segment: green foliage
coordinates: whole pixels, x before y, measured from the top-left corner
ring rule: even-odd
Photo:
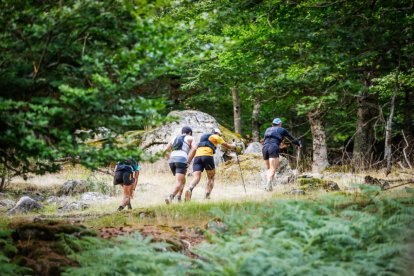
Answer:
[[[383,94],[371,88],[377,78],[383,78],[398,70],[404,75],[411,75],[413,33],[409,31],[413,22],[410,0],[366,3],[362,1],[341,1],[337,2],[315,1],[287,1],[273,0],[255,1],[243,0],[239,1],[219,0],[214,1],[174,1],[162,17],[178,23],[190,36],[181,46],[183,54],[189,57],[176,74],[180,79],[181,89],[180,94],[189,97],[182,106],[200,109],[216,116],[221,123],[229,127],[233,125],[232,112],[231,87],[237,87],[240,93],[243,133],[251,133],[251,116],[253,101],[261,102],[259,121],[262,132],[274,117],[285,117],[290,124],[288,128],[295,128],[292,133],[306,133],[310,127],[306,124],[306,115],[310,113],[321,115],[326,127],[328,147],[341,148],[355,133],[357,97],[370,93],[379,95],[378,108],[389,102],[390,93]],[[411,115],[401,110],[413,108],[409,100],[412,89],[401,89],[401,98],[404,91],[406,102],[400,101],[400,108],[396,110],[396,121],[412,125]],[[382,132],[378,131],[378,140],[383,138]],[[311,135],[307,134],[305,138],[310,141]]]
[[[291,201],[285,202],[275,201],[269,204],[255,206],[241,210],[234,210],[228,213],[218,213],[228,227],[208,244],[204,244],[195,251],[207,261],[198,260],[196,272],[202,272],[212,275],[286,275],[311,274],[376,275],[381,272],[397,276],[408,272],[408,259],[403,259],[409,248],[405,243],[412,233],[409,229],[414,211],[412,204],[414,199],[400,200],[376,197],[378,194],[376,188],[364,188],[360,204],[350,204],[349,200],[340,196],[329,196],[329,200],[323,199],[316,202]],[[337,201],[348,202],[348,207],[344,208],[342,204]]]
[[[160,114],[164,108],[163,100],[141,98],[138,91],[139,87],[160,75],[173,66],[173,49],[177,40],[168,26],[153,20],[153,15],[144,13],[148,4],[140,3],[133,5],[127,1],[81,1],[75,0],[60,2],[2,1],[0,3],[0,24],[5,31],[0,36],[0,89],[2,93],[0,99],[1,156],[0,163],[5,166],[10,176],[23,175],[32,172],[39,174],[59,170],[59,166],[53,161],[69,157],[89,167],[93,168],[134,154],[138,158],[143,154],[132,145],[120,147],[115,141],[116,135],[128,130],[141,129],[159,124],[164,119]],[[82,142],[101,136],[108,138],[101,148],[92,147]]]
[[[10,257],[16,256],[17,249],[14,245],[10,235],[11,235],[11,230],[2,230],[0,227],[0,275],[26,275],[31,272],[31,269],[24,267],[22,267],[10,261]]]
[[[145,239],[141,236],[137,234],[129,237],[122,237],[118,238],[113,241],[102,242],[96,239],[89,239],[88,246],[88,251],[73,256],[82,266],[78,268],[68,268],[63,275],[183,275],[190,262],[188,257],[177,253],[167,251],[169,244],[159,243],[151,243],[149,238]],[[80,242],[71,242],[72,246],[79,246]],[[86,247],[83,243],[80,247]]]
[[[400,198],[380,197],[378,187],[359,185],[361,192],[358,196],[342,194],[332,194],[309,201],[286,200],[274,199],[260,203],[254,202],[244,202],[233,205],[228,203],[193,204],[183,207],[179,205],[160,207],[154,210],[160,216],[166,213],[173,218],[191,216],[196,220],[208,211],[213,209],[214,223],[219,223],[217,227],[212,226],[205,232],[209,242],[203,243],[191,250],[198,258],[192,259],[177,253],[169,252],[167,245],[160,243],[150,243],[149,239],[144,239],[138,235],[104,242],[90,238],[82,245],[83,241],[66,241],[74,258],[80,262],[81,267],[67,269],[67,275],[85,275],[92,272],[105,275],[116,274],[197,275],[294,275],[303,274],[318,275],[375,275],[383,273],[389,275],[401,275],[408,272],[409,264],[408,254],[409,248],[408,242],[412,234],[412,218],[414,214],[414,199],[411,195]]]

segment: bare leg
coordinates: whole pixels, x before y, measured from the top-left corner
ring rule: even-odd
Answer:
[[[208,181],[206,189],[206,198],[209,198],[210,195],[214,186],[215,170],[207,170]]]
[[[269,170],[270,169],[270,165],[269,160],[264,160],[265,162],[266,169]]]
[[[273,180],[274,180],[274,176],[279,165],[279,158],[270,158],[266,163],[267,169],[266,173],[267,181],[267,188],[268,190],[272,190]]]
[[[186,181],[186,179],[184,176],[184,180],[182,185],[179,191],[178,192],[177,197],[181,199],[181,195],[182,196]]]
[[[131,191],[132,185],[122,185],[123,191],[123,199],[121,205],[123,207],[127,206],[130,202],[131,195]]]
[[[191,183],[189,188],[192,190],[193,189],[197,186],[201,179],[201,176],[202,172],[200,171],[194,171],[193,173],[194,177],[193,181]]]
[[[136,188],[138,181],[139,173],[137,170],[134,174],[135,180],[133,184],[131,186],[129,191],[130,193],[130,198],[132,199],[134,196],[134,192]]]
[[[136,188],[138,182],[139,172],[137,171],[135,171],[134,176],[135,180],[133,184],[128,187],[129,189],[128,188],[129,196],[129,200],[127,206],[128,204],[128,209],[132,209],[131,202],[131,200],[134,196],[134,192]]]
[[[185,201],[191,201],[192,191],[195,187],[200,181],[201,177],[201,171],[194,171],[194,178],[190,185],[189,189],[186,191],[185,196]]]
[[[182,191],[186,181],[185,176],[185,174],[177,173],[176,174],[176,185],[173,191],[172,195],[175,196],[178,194],[181,195]]]

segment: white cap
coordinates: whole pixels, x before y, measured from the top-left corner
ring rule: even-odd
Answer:
[[[222,134],[219,128],[214,128],[212,132],[213,134],[216,133],[222,135]]]

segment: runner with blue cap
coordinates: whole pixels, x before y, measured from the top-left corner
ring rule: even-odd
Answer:
[[[280,145],[284,138],[286,137],[299,147],[302,147],[299,141],[289,133],[286,129],[282,128],[282,120],[279,118],[275,118],[272,123],[272,126],[266,129],[264,137],[264,145],[262,151],[263,156],[267,170],[266,173],[266,178],[267,182],[265,187],[266,191],[272,191],[273,189],[272,185],[276,171],[279,165],[279,159]]]

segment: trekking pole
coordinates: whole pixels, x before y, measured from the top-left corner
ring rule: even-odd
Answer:
[[[300,154],[300,148],[298,145],[297,150],[296,164],[296,168],[299,175],[300,170],[299,172],[299,169]]]
[[[238,154],[237,151],[237,144],[235,149],[236,157],[236,158],[239,168],[242,181],[245,192],[246,194],[247,192],[243,176],[241,167]],[[233,142],[235,141],[233,138]]]

